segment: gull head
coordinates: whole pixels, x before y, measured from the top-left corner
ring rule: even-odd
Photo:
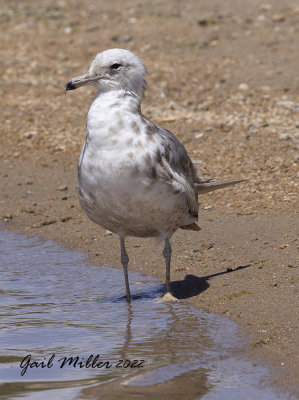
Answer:
[[[91,85],[97,88],[101,92],[106,92],[118,90],[122,90],[136,93],[141,98],[143,98],[146,85],[145,78],[146,71],[144,66],[140,59],[131,51],[123,49],[110,49],[97,54],[86,74],[71,79],[66,85],[65,90],[73,90],[86,85]]]

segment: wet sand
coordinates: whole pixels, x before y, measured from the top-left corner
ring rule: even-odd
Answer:
[[[86,112],[94,94],[92,89],[77,91],[70,96],[63,92],[65,82],[86,70],[95,53],[106,48],[117,47],[129,48],[141,56],[147,67],[149,85],[143,110],[153,121],[173,131],[185,145],[192,159],[200,161],[199,167],[201,175],[222,178],[249,177],[250,181],[237,187],[202,196],[199,224],[203,230],[197,233],[179,231],[173,236],[172,291],[180,298],[184,298],[197,307],[229,317],[240,324],[251,341],[248,357],[264,361],[275,367],[272,380],[280,388],[296,392],[298,380],[298,201],[298,53],[299,12],[294,2],[269,1],[265,6],[254,0],[246,9],[236,0],[227,2],[213,1],[203,7],[192,1],[186,6],[169,7],[168,2],[151,7],[132,0],[118,10],[107,5],[96,11],[93,2],[60,4],[55,7],[51,1],[43,1],[39,8],[26,1],[22,3],[4,1],[1,7],[1,22],[3,33],[1,85],[3,96],[1,150],[1,218],[9,229],[53,239],[67,248],[87,253],[91,262],[120,267],[118,239],[88,220],[79,206],[76,193],[77,161],[84,138]],[[161,246],[157,246],[154,240],[128,239],[129,268],[158,278],[164,283],[164,269]]]

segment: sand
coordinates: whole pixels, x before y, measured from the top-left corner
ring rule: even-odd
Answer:
[[[123,47],[135,51],[145,62],[148,72],[148,88],[142,110],[152,121],[173,131],[185,145],[192,159],[197,161],[201,175],[216,177],[220,179],[246,177],[250,180],[236,187],[201,196],[199,224],[203,230],[197,233],[178,231],[173,238],[172,287],[174,294],[198,308],[224,315],[239,323],[250,342],[246,357],[259,360],[274,367],[271,379],[278,389],[296,393],[299,377],[298,347],[298,150],[299,134],[298,115],[299,107],[298,48],[299,10],[294,1],[268,1],[266,5],[256,1],[245,4],[238,0],[200,2],[191,0],[186,4],[171,1],[144,3],[131,0],[124,4],[116,0],[113,5],[94,1],[68,2],[41,1],[38,7],[29,1],[5,1],[1,2],[0,17],[2,30],[1,67],[2,110],[1,117],[1,175],[2,189],[0,217],[7,229],[53,239],[65,247],[86,253],[91,261],[98,264],[120,267],[118,239],[87,219],[79,205],[76,192],[77,162],[84,139],[86,114],[94,93],[93,88],[83,88],[71,93],[64,93],[64,85],[71,78],[85,72],[96,52],[113,47]],[[155,276],[164,281],[162,249],[154,240],[130,238],[127,247],[130,258],[130,269]]]

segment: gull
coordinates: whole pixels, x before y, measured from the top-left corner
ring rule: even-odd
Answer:
[[[119,236],[122,262],[126,289],[126,301],[131,302],[128,274],[128,265],[129,259],[125,246],[126,236],[141,237],[155,237],[160,241],[165,241],[163,253],[166,269],[166,288],[164,298],[171,299],[170,278],[171,245],[169,240],[177,229],[200,230],[196,222],[198,218],[198,195],[241,182],[242,178],[221,182],[211,179],[204,179],[198,176],[196,170],[183,145],[171,132],[153,124],[141,113],[141,102],[144,97],[146,85],[145,79],[146,71],[142,62],[133,52],[123,49],[110,49],[97,54],[86,74],[71,79],[66,85],[65,90],[73,90],[86,85],[91,85],[97,88],[97,93],[88,111],[86,139],[78,162],[78,192],[80,205],[91,220]]]

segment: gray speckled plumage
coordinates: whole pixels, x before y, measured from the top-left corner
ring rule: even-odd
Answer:
[[[66,86],[67,91],[89,84],[97,88],[98,92],[89,109],[87,120],[87,135],[80,157],[78,171],[78,187],[80,204],[90,219],[96,223],[119,235],[121,246],[121,258],[124,268],[127,293],[127,300],[130,301],[130,295],[127,270],[128,260],[124,241],[126,236],[155,237],[165,240],[164,256],[166,265],[166,292],[170,292],[169,274],[171,249],[169,239],[178,228],[200,230],[196,223],[198,216],[198,193],[237,183],[239,181],[219,182],[199,178],[183,144],[170,132],[153,124],[142,115],[140,107],[146,85],[145,80],[145,69],[139,58],[129,51],[120,49],[111,49],[98,54],[92,64],[87,74],[73,79]]]

